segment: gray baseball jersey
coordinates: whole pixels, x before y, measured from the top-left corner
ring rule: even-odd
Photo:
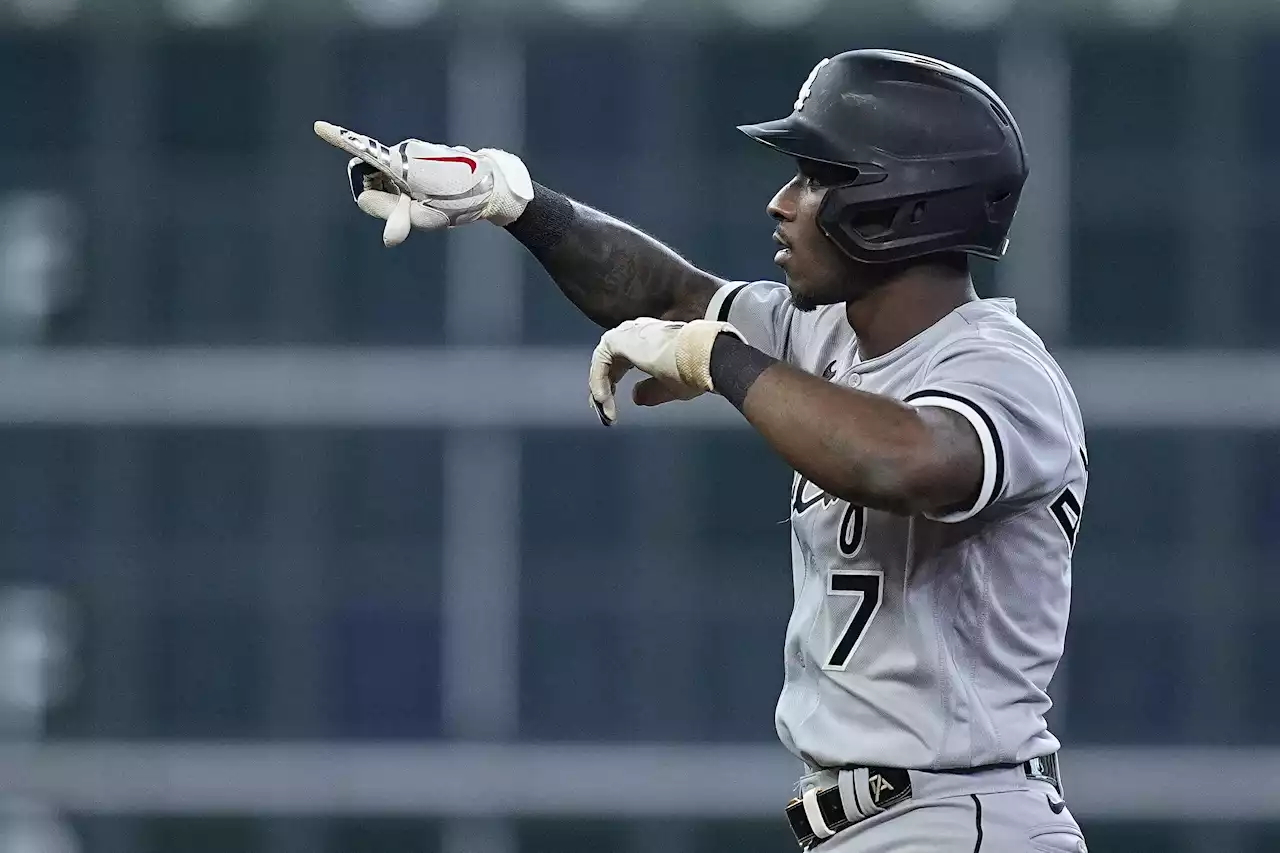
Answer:
[[[1051,753],[1060,746],[1043,719],[1051,703],[1046,691],[1062,654],[1069,607],[1071,557],[1085,497],[1088,465],[1081,414],[1067,379],[1036,334],[1018,319],[1012,299],[988,299],[969,302],[888,354],[862,360],[842,304],[802,313],[792,307],[786,286],[771,282],[733,283],[720,288],[705,316],[731,322],[752,345],[799,368],[849,387],[957,412],[974,425],[984,456],[983,479],[975,505],[943,517],[905,517],[863,508],[832,497],[797,474],[791,496],[794,603],[785,641],[785,677],[774,720],[783,745],[814,768],[865,765],[940,770],[1021,761]]]

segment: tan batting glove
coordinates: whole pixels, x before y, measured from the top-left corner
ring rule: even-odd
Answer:
[[[656,405],[673,400],[688,400],[715,390],[710,375],[711,351],[717,336],[726,332],[746,342],[740,332],[730,324],[716,321],[698,320],[685,323],[648,318],[629,320],[604,333],[592,356],[589,379],[590,396],[593,408],[604,425],[609,426],[617,421],[615,394],[618,381],[634,366],[654,378],[636,385],[635,400],[639,405]]]

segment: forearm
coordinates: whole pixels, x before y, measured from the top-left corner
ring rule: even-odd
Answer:
[[[837,385],[786,365],[723,334],[712,350],[711,375],[717,391],[730,400],[790,466],[827,493],[855,504],[907,515],[953,507],[968,499],[981,475],[980,448],[975,455],[976,437],[953,427],[945,412],[924,412],[894,399]]]
[[[522,216],[506,228],[531,251],[563,292],[589,319],[609,329],[624,321],[644,316],[684,321],[701,317],[721,280],[698,269],[656,239],[611,216],[571,200],[535,183],[535,197]]]

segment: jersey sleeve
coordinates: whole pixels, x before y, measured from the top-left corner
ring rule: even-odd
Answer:
[[[975,504],[950,514],[927,517],[947,523],[964,521],[995,504],[1022,505],[1051,494],[1060,487],[1081,441],[1071,423],[1073,408],[1064,397],[1069,392],[1059,384],[1058,373],[1029,348],[977,335],[943,347],[926,370],[920,389],[905,397],[908,403],[917,407],[934,406],[954,411],[964,417],[977,432],[983,455],[983,478]]]
[[[798,313],[791,302],[789,289],[783,284],[767,281],[743,282],[739,281],[726,283],[718,290],[709,303],[705,318],[730,323],[741,332],[749,344],[780,360],[792,361],[792,337]]]

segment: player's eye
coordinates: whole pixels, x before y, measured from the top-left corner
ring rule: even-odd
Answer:
[[[856,170],[814,161],[801,161],[799,169],[802,186],[817,188],[836,186],[849,183],[855,180],[858,174]]]

